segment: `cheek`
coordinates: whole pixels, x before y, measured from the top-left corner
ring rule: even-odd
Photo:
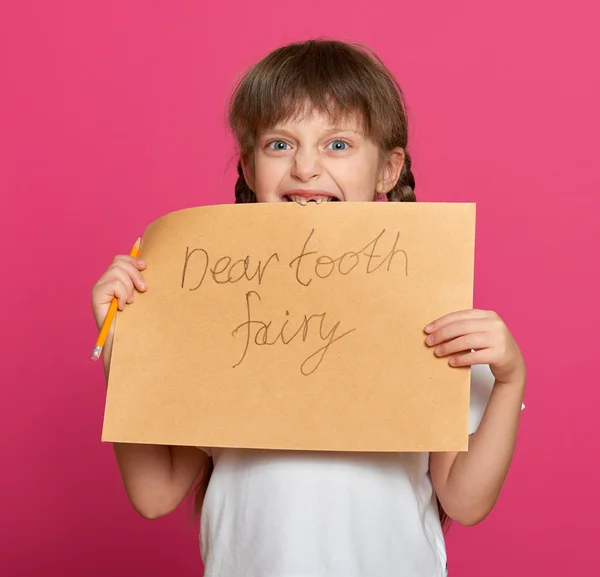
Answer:
[[[255,159],[254,172],[254,190],[258,202],[271,202],[279,200],[279,195],[278,193],[281,183],[285,176],[286,170],[284,159],[275,159],[263,156]]]
[[[377,184],[377,168],[374,163],[363,160],[357,160],[335,166],[331,168],[331,173],[347,200],[363,201],[373,199]]]
[[[284,159],[275,159],[262,156],[256,159],[255,164],[255,180],[257,188],[272,188],[278,184],[286,170]]]

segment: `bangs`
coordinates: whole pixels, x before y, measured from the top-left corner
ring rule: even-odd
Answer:
[[[322,93],[306,90],[298,90],[296,94],[278,102],[272,101],[265,114],[257,120],[253,133],[257,135],[274,128],[278,125],[290,121],[297,122],[308,119],[315,113],[326,117],[332,126],[339,126],[349,120],[356,121],[361,132],[371,137],[371,130],[370,115],[363,107],[336,99],[333,93],[323,91]]]
[[[243,154],[253,151],[256,138],[262,133],[286,121],[300,120],[317,112],[327,117],[334,126],[348,119],[356,120],[364,134],[376,141],[386,141],[386,134],[394,140],[393,135],[406,132],[403,97],[397,83],[379,60],[364,49],[334,41],[310,41],[305,43],[289,45],[273,52],[257,64],[246,74],[237,87],[232,98],[229,113],[229,123]],[[385,147],[400,144],[381,142]]]

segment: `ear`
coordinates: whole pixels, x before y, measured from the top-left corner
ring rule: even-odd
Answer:
[[[405,161],[405,152],[403,148],[398,147],[388,153],[385,162],[381,168],[379,180],[377,184],[377,193],[381,193],[386,194],[397,184]]]
[[[240,160],[244,177],[249,188],[254,192],[254,172],[253,161],[252,156],[244,155],[240,157]]]

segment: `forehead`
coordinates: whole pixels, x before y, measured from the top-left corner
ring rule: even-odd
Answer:
[[[365,119],[361,112],[357,110],[350,110],[331,106],[326,109],[315,105],[310,102],[305,102],[293,108],[288,107],[285,114],[276,115],[271,121],[264,124],[262,130],[270,130],[282,128],[301,127],[309,127],[326,131],[337,130],[353,131],[359,133],[365,133]]]

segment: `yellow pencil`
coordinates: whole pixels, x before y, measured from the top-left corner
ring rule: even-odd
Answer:
[[[115,296],[112,301],[102,326],[94,349],[91,358],[94,362],[99,359],[111,326],[117,311],[118,304],[118,300]],[[138,239],[130,251],[130,256],[137,257],[139,250],[141,239]]]

